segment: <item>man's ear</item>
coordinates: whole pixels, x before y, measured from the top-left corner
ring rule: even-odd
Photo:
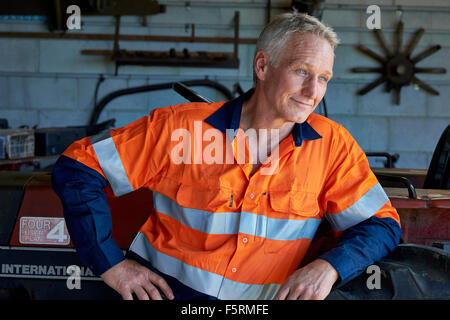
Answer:
[[[254,70],[255,74],[259,80],[265,80],[269,65],[269,57],[267,53],[263,50],[259,50],[256,54],[255,56],[254,63]]]

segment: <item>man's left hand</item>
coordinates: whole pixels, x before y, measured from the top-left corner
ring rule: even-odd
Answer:
[[[295,271],[286,281],[281,287],[273,299],[278,300],[322,300],[326,298],[330,292],[333,285],[335,283],[339,276],[335,268],[328,262],[322,259],[317,259],[302,268]]]

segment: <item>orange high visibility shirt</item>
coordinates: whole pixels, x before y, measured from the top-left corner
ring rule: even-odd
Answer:
[[[129,249],[149,261],[160,271],[174,277],[195,290],[223,299],[272,299],[282,283],[298,268],[322,219],[326,217],[335,231],[343,231],[373,216],[381,218],[390,217],[399,222],[399,217],[370,168],[365,154],[346,130],[340,125],[318,114],[311,114],[303,127],[297,126],[290,135],[283,139],[266,162],[251,176],[253,157],[249,149],[250,141],[242,130],[223,131],[227,128],[216,128],[205,120],[221,116],[221,112],[229,106],[225,102],[212,103],[192,103],[156,109],[148,117],[144,117],[122,128],[111,130],[106,134],[85,138],[72,144],[63,154],[95,170],[108,180],[115,194],[119,196],[141,188],[153,190],[154,209]],[[298,140],[304,132],[312,134],[313,138]]]

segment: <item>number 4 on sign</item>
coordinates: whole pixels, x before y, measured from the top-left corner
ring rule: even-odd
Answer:
[[[46,237],[48,239],[54,240],[58,240],[58,242],[63,242],[68,239],[68,237],[65,233],[65,222],[66,221],[62,220],[50,230]]]

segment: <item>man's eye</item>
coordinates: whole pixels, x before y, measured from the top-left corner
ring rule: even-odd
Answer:
[[[300,69],[299,68],[298,73],[302,74],[306,74],[306,71],[304,69]]]
[[[328,81],[328,78],[324,77],[319,77],[320,80],[326,82]]]

